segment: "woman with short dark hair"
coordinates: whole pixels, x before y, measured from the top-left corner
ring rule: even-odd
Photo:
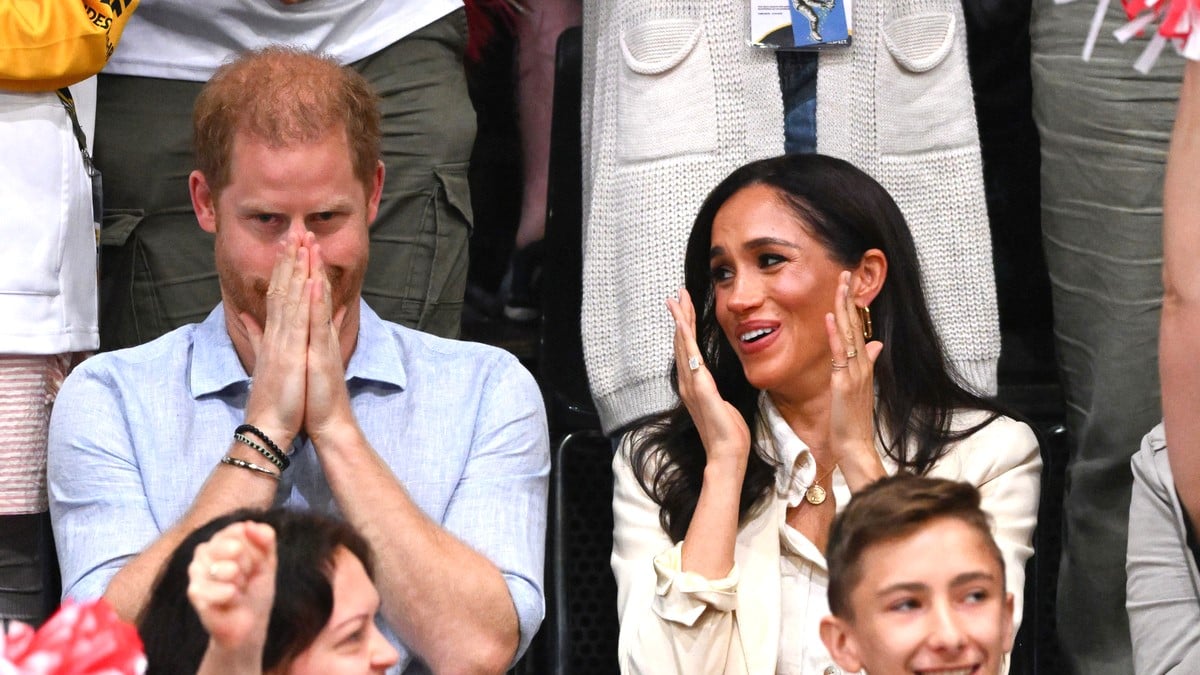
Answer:
[[[313,513],[276,508],[266,511],[243,509],[215,519],[187,536],[166,563],[139,624],[149,664],[148,675],[279,673],[288,675],[366,673],[382,673],[397,662],[398,654],[374,624],[380,601],[371,581],[372,556],[367,542],[346,523]]]
[[[620,663],[629,672],[819,673],[834,665],[819,638],[817,624],[828,613],[824,553],[832,517],[853,493],[881,476],[903,471],[965,481],[979,486],[1006,558],[1008,589],[1020,598],[1036,515],[1040,469],[1037,439],[1029,426],[1005,416],[1000,406],[962,387],[949,369],[924,301],[917,253],[903,216],[884,187],[847,162],[822,155],[791,155],[749,163],[718,184],[701,206],[687,244],[684,291],[666,302],[676,322],[673,381],[682,401],[628,436],[614,462],[616,477],[613,567],[618,582],[621,622]]]

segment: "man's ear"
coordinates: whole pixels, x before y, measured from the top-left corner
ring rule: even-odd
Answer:
[[[870,305],[881,290],[886,279],[888,264],[886,257],[880,249],[873,248],[866,251],[863,255],[857,267],[853,270],[850,293],[855,305],[861,308]]]
[[[1005,653],[1010,653],[1013,647],[1015,635],[1014,634],[1014,596],[1012,592],[1007,592],[1005,598],[1004,607],[1002,611],[1002,627],[1004,639],[1003,645]]]
[[[382,190],[385,174],[385,168],[383,163],[380,159],[377,163],[376,171],[374,173],[368,204],[367,221],[368,226],[372,225],[378,213],[379,205],[381,200]]]
[[[863,669],[863,664],[860,656],[861,652],[852,625],[847,620],[831,615],[821,619],[819,627],[820,636],[831,656],[838,665],[847,672],[856,673]]]
[[[217,226],[215,199],[203,174],[199,170],[195,170],[190,173],[188,180],[191,201],[200,226],[204,231],[215,234]]]

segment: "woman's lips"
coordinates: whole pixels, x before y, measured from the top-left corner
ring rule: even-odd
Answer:
[[[737,346],[739,353],[747,355],[755,354],[769,348],[778,338],[780,334],[780,325],[776,322],[754,321],[740,323],[736,328]]]

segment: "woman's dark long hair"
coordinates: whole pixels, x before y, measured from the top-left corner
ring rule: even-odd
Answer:
[[[161,573],[139,622],[139,631],[145,646],[148,663],[147,675],[183,675],[196,673],[208,645],[209,637],[187,596],[189,578],[187,569],[198,545],[209,540],[221,529],[236,522],[253,521],[269,524],[276,532],[277,565],[274,602],[271,611],[262,663],[263,671],[287,664],[310,645],[328,621],[333,607],[333,590],[330,582],[336,550],[344,546],[361,562],[370,576],[372,568],[372,556],[367,542],[346,523],[313,513],[276,508],[267,511],[244,509],[216,518],[190,534],[174,552]]]
[[[833,260],[849,269],[858,265],[867,249],[881,249],[889,263],[885,282],[870,308],[875,339],[882,341],[883,349],[873,368],[879,399],[874,413],[876,432],[888,455],[904,470],[924,475],[952,444],[968,436],[1008,411],[959,385],[951,371],[929,315],[922,288],[916,250],[905,219],[887,191],[872,178],[846,161],[816,154],[793,154],[758,161],[742,166],[715,187],[702,204],[689,237],[685,261],[685,285],[697,307],[697,346],[723,398],[739,411],[750,429],[752,449],[758,441],[758,391],[747,381],[741,363],[717,322],[710,266],[711,232],[716,213],[735,193],[753,185],[772,187],[780,200],[827,250]],[[662,507],[660,521],[674,542],[684,538],[698,500],[707,456],[696,428],[683,403],[650,419],[633,444],[632,463],[644,490]],[[743,519],[772,487],[776,467],[751,449],[740,499],[739,518]],[[976,425],[955,430],[950,427],[955,409],[978,409],[991,413]],[[672,384],[678,393],[678,373],[672,366]]]

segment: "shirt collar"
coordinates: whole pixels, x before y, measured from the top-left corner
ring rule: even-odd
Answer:
[[[759,401],[761,428],[759,447],[760,454],[775,461],[778,467],[776,474],[776,491],[781,499],[785,499],[790,507],[797,507],[804,498],[806,490],[816,481],[816,463],[808,446],[794,432],[770,399],[767,393],[763,391]]]
[[[347,381],[358,380],[372,381],[392,386],[402,390],[406,387],[407,380],[401,344],[391,326],[381,318],[360,297],[359,330],[356,348],[349,361],[346,376]]]
[[[251,379],[242,365],[226,328],[223,303],[219,303],[203,322],[195,326],[189,383],[192,396],[196,398],[222,391],[234,385],[248,385]],[[360,298],[359,332],[355,350],[350,359],[346,375],[347,382],[354,380],[375,381],[403,389],[407,383],[400,346],[385,322]]]

